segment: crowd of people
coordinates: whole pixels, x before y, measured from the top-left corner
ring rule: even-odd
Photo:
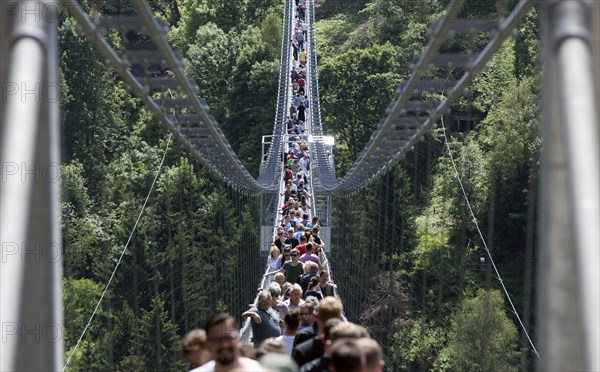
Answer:
[[[308,26],[305,19],[306,9],[305,0],[294,0],[296,4],[296,25],[292,42],[293,60],[290,76],[290,114],[287,119],[288,143],[289,150],[284,154],[283,191],[281,195],[280,219],[277,224],[267,260],[268,269],[264,276],[269,279],[267,288],[259,288],[256,302],[240,315],[243,319],[249,318],[252,332],[252,343],[241,341],[237,318],[223,312],[208,320],[203,329],[196,329],[188,333],[183,340],[183,356],[196,371],[381,371],[384,365],[381,346],[369,336],[365,328],[347,321],[343,313],[343,305],[336,292],[337,286],[330,280],[328,266],[320,233],[319,218],[312,213],[310,182],[310,166],[309,147],[306,141],[307,126],[306,113],[308,109],[306,57],[305,43],[308,37]]]
[[[370,337],[365,328],[347,321],[343,318],[343,306],[340,300],[334,296],[328,296],[319,301],[315,296],[308,296],[305,301],[294,310],[287,311],[284,317],[280,319],[278,307],[282,305],[276,285],[260,292],[258,305],[245,312],[243,316],[252,317],[254,344],[246,344],[240,341],[239,327],[236,318],[228,314],[223,313],[216,315],[207,321],[203,329],[194,330],[185,337],[183,343],[183,355],[189,362],[194,371],[335,371],[339,372],[382,371],[384,367],[382,352],[380,345]],[[302,291],[295,286],[290,299],[298,300]]]

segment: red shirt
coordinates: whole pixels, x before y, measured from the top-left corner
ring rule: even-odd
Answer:
[[[298,79],[298,84],[300,87],[304,87],[305,83],[304,77],[303,79],[302,77]]]
[[[301,256],[305,254],[306,254],[306,244],[300,244],[295,247],[299,252]]]

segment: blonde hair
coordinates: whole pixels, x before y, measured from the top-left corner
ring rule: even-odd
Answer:
[[[277,252],[277,255],[280,255],[281,253],[281,252],[278,247],[274,244],[272,244],[271,247],[269,254],[271,257],[273,253],[273,252]]]

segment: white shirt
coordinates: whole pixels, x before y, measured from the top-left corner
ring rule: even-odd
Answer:
[[[268,260],[268,264],[270,267],[270,271],[274,271],[279,269],[281,265],[280,259],[282,258],[280,257],[276,257],[274,260],[271,255],[269,255]]]
[[[282,336],[277,337],[276,340],[281,341],[283,344],[285,348],[287,355],[291,356],[292,352],[295,335],[293,336],[282,335]]]
[[[283,302],[288,306],[289,311],[292,312],[290,311],[300,310],[305,301],[302,299],[300,299],[298,305],[293,305],[290,300],[291,299],[288,299]]]
[[[264,371],[266,370],[261,364],[254,360],[247,358],[243,357],[239,357],[238,359],[241,366],[241,370],[240,368],[239,371]],[[215,370],[216,362],[213,360],[197,368],[190,371],[191,372],[214,372]]]
[[[330,166],[334,171],[335,169],[334,162],[334,158],[332,154],[328,154],[328,161]]]

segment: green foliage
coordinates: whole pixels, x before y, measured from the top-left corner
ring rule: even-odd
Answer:
[[[531,77],[535,78],[539,75],[540,53],[541,53],[538,40],[538,17],[539,19],[537,7],[534,7],[528,14],[525,20],[518,28],[519,36],[515,42],[515,76],[519,79],[526,77]]]
[[[186,56],[187,73],[198,82],[201,88],[201,95],[208,103],[232,146],[251,173],[258,174],[258,167],[260,163],[261,143],[261,136],[272,132],[273,120],[278,83],[281,39],[281,18],[272,13],[264,19],[260,28],[250,26],[241,32],[236,29],[225,32],[217,24],[209,23],[198,28],[195,37],[189,40]]]
[[[498,92],[503,92],[507,90],[514,79],[514,68],[515,64],[514,49],[514,41],[509,39],[494,56],[489,62],[489,67],[477,76],[473,83],[473,90],[475,91],[476,97],[472,104],[474,108],[486,114],[497,101],[499,97]]]
[[[408,30],[412,22],[417,22],[422,24],[426,24],[433,20],[441,10],[438,1],[434,0],[423,0],[419,1],[401,0],[371,0],[362,11],[368,16],[369,20],[372,24],[369,30],[376,42],[392,41],[396,43],[401,41],[404,33]]]
[[[137,367],[143,367],[147,370],[170,370],[176,362],[180,347],[179,338],[177,334],[177,326],[172,323],[168,318],[168,314],[164,309],[164,302],[157,296],[153,296],[149,309],[143,309],[138,325],[134,331],[138,340],[142,341],[139,348],[141,357],[143,357],[144,364]]]
[[[518,340],[518,335],[515,325],[506,315],[504,311],[504,303],[501,292],[494,290],[490,291],[479,290],[476,297],[463,300],[452,321],[452,330],[449,336],[448,345],[443,349],[437,362],[440,369],[452,371],[517,371],[519,353],[516,347]]]
[[[61,171],[62,199],[65,204],[69,203],[69,207],[76,216],[81,217],[86,213],[91,203],[86,184],[86,180],[83,176],[83,165],[77,161],[74,161],[69,164],[66,164],[61,167]]]
[[[65,345],[66,355],[70,355],[76,344],[81,334],[84,330],[102,292],[103,288],[102,284],[93,281],[89,279],[75,279],[65,278],[63,282],[64,294],[64,316],[67,321],[65,328]],[[107,335],[102,325],[98,322],[92,322],[87,332],[87,337],[79,346],[70,364],[70,370],[76,371],[81,369],[96,370],[102,370],[107,368],[106,360],[103,356],[107,353],[108,347],[108,342]],[[95,318],[99,318],[108,316],[107,312],[100,306]]]
[[[376,45],[366,49],[349,51],[324,61],[320,66],[320,80],[322,95],[321,102],[325,125],[328,131],[334,132],[337,141],[347,145],[350,153],[350,159],[355,159],[367,141],[381,115],[381,111],[393,96],[394,88],[400,83],[401,77],[396,71],[402,67],[398,63],[398,50],[388,43],[383,45]],[[343,158],[336,161],[337,171],[343,174],[351,165]]]
[[[277,57],[281,51],[282,35],[282,18],[279,12],[277,13],[271,13],[265,17],[260,26],[260,31],[262,40],[269,46],[270,50],[270,54],[273,58],[277,58]]]
[[[487,328],[490,344],[473,344],[483,307],[481,292],[476,300],[460,300],[473,295],[483,282],[481,275],[465,269],[471,255],[480,252],[480,242],[465,243],[476,235],[453,169],[439,139],[438,131],[425,143],[416,147],[413,163],[407,159],[371,186],[344,200],[336,199],[333,220],[332,262],[349,318],[366,321],[376,336],[389,343],[389,365],[407,369],[466,370],[494,364],[500,371],[513,369],[515,333],[494,294],[487,300],[504,336],[499,339]],[[218,310],[238,311],[249,302],[264,261],[258,256],[259,234],[256,202],[220,185],[177,144],[172,144],[160,177],[102,307],[72,360],[71,370],[166,370],[175,369],[180,336]],[[75,21],[65,17],[59,28],[65,142],[62,209],[64,230],[66,350],[68,354],[74,346],[133,227],[165,148],[165,131],[127,90],[92,45],[76,32]],[[507,42],[476,81],[464,106],[477,110],[484,117],[472,133],[451,135],[451,147],[467,194],[483,231],[493,231],[494,257],[511,293],[521,287],[524,243],[528,188],[539,168],[539,96],[537,22],[533,12],[520,27],[518,40]],[[426,27],[446,5],[446,1],[371,0],[319,0],[317,8],[321,103],[326,133],[336,135],[336,163],[339,177],[345,173],[364,146],[400,82],[408,76],[410,61],[424,49]],[[153,9],[173,27],[169,39],[184,54],[187,72],[200,83],[201,91],[240,158],[252,173],[258,173],[261,135],[271,133],[278,79],[282,4],[276,0],[223,2],[162,0],[153,2]],[[84,7],[115,13],[131,11],[129,3],[93,1],[82,2]],[[473,18],[496,13],[496,5],[484,0],[468,4],[464,14]],[[473,360],[455,351],[485,345],[486,360]],[[450,50],[464,48],[471,40],[463,39],[443,45]],[[506,360],[499,360],[497,345],[506,345]],[[119,47],[117,35],[108,33],[108,41]],[[450,314],[454,314],[453,333],[447,332]],[[472,333],[470,338],[461,338],[463,328]],[[395,326],[381,328],[388,318]],[[517,290],[516,305],[524,303]],[[360,270],[366,279],[355,274]]]
[[[237,314],[250,300],[263,263],[258,254],[258,220],[253,198],[245,198],[219,184],[176,143],[171,143],[160,177],[98,313],[71,361],[71,370],[171,370],[178,367],[179,339],[185,331],[198,326],[219,307]],[[103,289],[123,249],[154,178],[166,145],[164,128],[129,93],[91,44],[75,31],[75,21],[65,17],[60,26],[62,88],[65,141],[65,163],[62,167],[63,202],[61,206],[64,236],[66,348],[67,355],[71,352]],[[181,8],[182,17],[171,38],[177,43],[189,46],[189,68],[202,85],[209,101],[229,132],[241,124],[246,134],[236,138],[236,145],[244,149],[249,165],[257,168],[261,134],[270,133],[277,85],[280,29],[281,19],[270,14],[273,9],[242,2],[242,9],[252,12],[253,24],[224,31],[213,24],[208,24],[193,32],[189,41],[184,38],[191,13],[187,6]],[[171,24],[177,23],[173,1],[163,0],[152,5]],[[112,14],[131,10],[114,2],[90,4]],[[236,122],[227,127],[227,120],[234,109]],[[204,2],[215,9],[233,5]],[[118,47],[118,38],[109,32],[108,40]],[[238,272],[242,262],[249,268],[245,273]],[[270,37],[263,42],[261,32]]]
[[[404,370],[409,370],[413,368],[420,368],[426,370],[434,370],[435,363],[440,351],[444,348],[448,339],[447,328],[447,324],[437,324],[422,317],[416,320],[412,326],[404,328],[397,332],[393,335],[391,347],[392,363]]]

